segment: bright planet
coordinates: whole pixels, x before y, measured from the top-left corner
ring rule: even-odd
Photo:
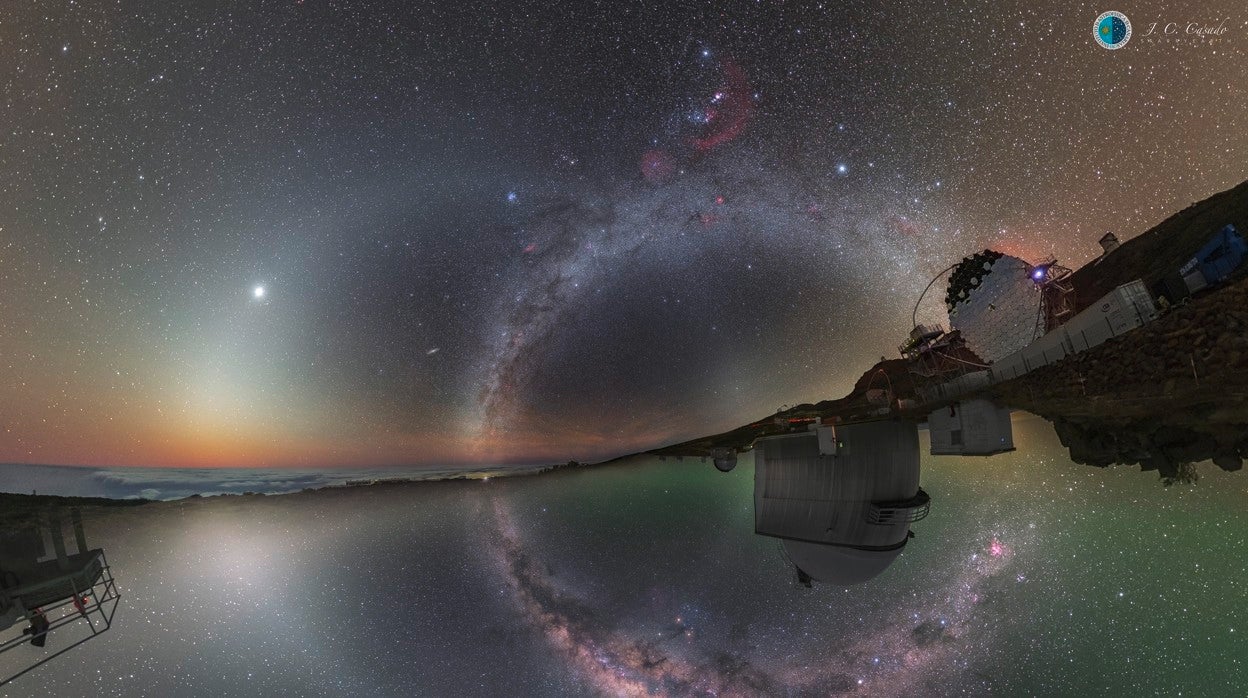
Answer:
[[[881,0],[285,0],[280,2],[38,1],[5,3],[0,33],[0,696],[536,696],[1248,696],[1248,99],[1248,2],[1227,0],[1104,7],[1074,0],[901,3]]]

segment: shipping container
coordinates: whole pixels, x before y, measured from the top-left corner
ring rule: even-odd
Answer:
[[[1117,288],[1081,312],[1059,329],[1065,330],[1069,345],[1075,353],[1101,344],[1108,339],[1125,333],[1157,318],[1156,306],[1142,281],[1135,280]]]

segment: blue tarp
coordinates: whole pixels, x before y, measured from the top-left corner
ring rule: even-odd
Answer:
[[[1221,282],[1242,264],[1248,252],[1248,245],[1233,225],[1228,224],[1217,233],[1198,251],[1194,257],[1181,268],[1180,273],[1186,275],[1199,268],[1206,282],[1211,285]]]

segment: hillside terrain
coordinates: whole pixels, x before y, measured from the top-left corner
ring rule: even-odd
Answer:
[[[1175,308],[1165,308],[1157,321],[1091,349],[980,393],[1010,407],[1034,413],[1051,421],[1075,462],[1099,466],[1138,462],[1144,470],[1158,470],[1164,478],[1175,478],[1192,461],[1211,460],[1224,469],[1237,470],[1248,455],[1248,264],[1243,264],[1227,282],[1204,291]],[[1082,310],[1118,286],[1140,278],[1149,288],[1184,264],[1217,230],[1229,223],[1248,233],[1248,181],[1179,211],[1147,231],[1123,243],[1116,250],[1076,270],[1072,276],[1076,310]],[[793,407],[730,431],[650,451],[663,456],[707,456],[715,449],[747,450],[757,437],[803,427],[818,418],[833,422],[902,416],[921,420],[934,405],[911,406],[925,379],[912,373],[906,359],[885,359],[867,370],[846,397]],[[892,410],[868,399],[868,390],[887,387],[892,389]]]

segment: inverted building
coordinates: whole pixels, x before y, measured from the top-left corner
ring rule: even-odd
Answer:
[[[763,437],[755,443],[755,531],[759,534],[779,538],[802,583],[817,581],[845,585],[865,582],[881,574],[898,556],[911,537],[910,524],[927,516],[931,499],[919,486],[920,451],[916,424],[909,421],[887,420],[844,425],[820,425],[809,431]]]

